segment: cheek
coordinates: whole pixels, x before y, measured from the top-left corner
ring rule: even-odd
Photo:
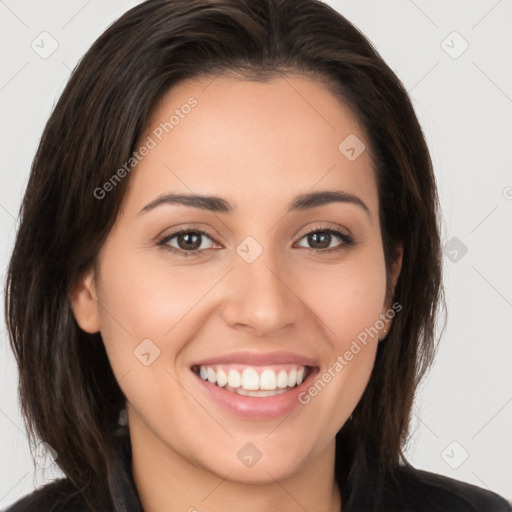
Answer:
[[[140,368],[141,362],[138,356],[139,346],[144,342],[153,358],[165,352],[178,350],[180,348],[167,341],[172,340],[172,329],[187,313],[201,296],[201,285],[181,279],[169,268],[147,266],[143,257],[131,254],[127,251],[116,251],[112,245],[108,253],[101,263],[101,279],[102,285],[98,292],[99,311],[101,320],[101,333],[114,373],[122,376],[128,371]],[[125,253],[125,257],[116,257],[121,253]]]
[[[140,256],[126,257],[121,260],[112,257],[114,253],[102,262],[102,293],[98,296],[101,304],[101,333],[112,369],[121,388],[130,403],[146,418],[152,418],[157,409],[162,420],[166,414],[186,406],[186,402],[180,402],[180,388],[175,379],[177,375],[175,365],[181,351],[193,334],[192,325],[199,326],[196,319],[198,303],[216,281],[186,267],[174,268],[160,264],[156,266],[147,265],[147,259]],[[171,425],[172,415],[167,420]]]
[[[102,295],[104,309],[101,313],[105,322],[105,328],[112,327],[117,332],[127,331],[135,336],[153,337],[161,340],[186,313],[194,307],[211,286],[211,280],[199,270],[183,267],[172,267],[161,264],[153,265],[147,263],[147,257],[132,255],[117,261],[112,257],[102,263],[102,273],[103,289],[108,291]],[[115,339],[112,331],[110,338]],[[215,277],[210,270],[209,275]]]
[[[378,344],[378,335],[375,327],[384,306],[386,286],[386,278],[384,261],[377,248],[374,252],[370,251],[352,260],[350,264],[330,268],[311,277],[307,284],[308,303],[314,305],[314,313],[319,318],[329,345],[328,350],[324,352],[324,364],[312,384],[299,398],[306,410],[311,422],[328,434],[334,436],[339,429],[347,420],[359,401],[369,380],[372,371]]]
[[[169,370],[174,374],[183,349],[204,325],[205,306],[209,310],[209,292],[226,270],[217,266],[170,265],[135,251],[127,249],[118,249],[112,244],[101,263],[101,277],[102,285],[99,295],[102,337],[113,370],[125,394],[136,401],[143,403],[152,389],[171,389],[175,385],[164,370]],[[158,382],[151,383],[155,378]]]
[[[376,243],[375,246],[353,255],[341,264],[319,269],[304,282],[303,296],[308,298],[308,303],[319,320],[329,344],[329,348],[325,355],[325,364],[322,368],[313,385],[302,398],[302,403],[310,407],[318,421],[328,423],[333,427],[333,434],[344,423],[357,404],[368,382],[373,366],[378,343],[378,336],[376,326],[384,307],[386,292],[386,273],[382,248]],[[321,395],[321,399],[315,398]]]
[[[323,323],[326,331],[334,347],[341,350],[364,330],[373,326],[383,311],[386,292],[386,275],[383,253],[376,246],[375,251],[365,251],[341,264],[316,269],[304,282],[303,296],[307,298],[308,303]]]

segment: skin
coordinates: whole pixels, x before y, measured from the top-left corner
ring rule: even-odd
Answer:
[[[340,511],[341,496],[334,478],[334,438],[360,399],[372,371],[378,340],[376,335],[312,401],[295,408],[287,418],[245,420],[226,411],[208,398],[189,369],[191,362],[241,350],[265,353],[282,350],[316,359],[322,375],[366,328],[372,326],[391,305],[386,301],[386,274],[379,219],[379,200],[371,156],[368,149],[351,162],[337,148],[350,133],[364,142],[369,138],[353,113],[321,83],[302,75],[290,74],[264,82],[253,82],[230,76],[183,82],[170,90],[155,110],[141,142],[192,96],[199,104],[132,170],[128,191],[115,224],[101,250],[95,267],[85,273],[73,292],[72,303],[77,323],[87,332],[101,332],[114,373],[125,395],[133,454],[133,474],[144,510],[151,512],[196,510],[224,511],[243,502],[245,511],[299,510]],[[140,210],[163,193],[218,195],[234,205],[235,213],[214,213],[188,206],[166,204],[140,214]],[[158,238],[182,227],[204,230],[212,239],[202,238],[201,255],[185,257],[157,245]],[[319,190],[341,190],[357,196],[368,207],[338,202],[287,214],[287,206],[297,195]],[[311,229],[341,228],[356,241],[352,247],[333,236],[330,246],[341,249],[330,253],[315,252],[305,233]],[[253,263],[247,263],[235,250],[248,235],[254,238],[264,251]],[[147,367],[132,353],[148,337],[161,351],[160,355]],[[237,452],[250,441],[263,453],[261,459],[249,469],[237,457]],[[401,255],[399,251],[390,276],[394,287],[400,271]],[[176,236],[171,245],[179,248]]]

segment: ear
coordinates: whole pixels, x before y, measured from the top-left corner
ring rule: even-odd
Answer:
[[[391,266],[390,276],[389,274],[390,283],[385,302],[385,307],[381,314],[380,318],[383,320],[383,327],[379,331],[378,339],[381,341],[386,337],[391,327],[392,319],[395,315],[395,313],[389,318],[389,311],[392,309],[393,297],[397,282],[401,271],[403,258],[403,245],[399,245],[396,249]]]
[[[92,268],[81,275],[79,280],[74,286],[70,295],[71,303],[71,307],[75,318],[79,326],[85,331],[92,334],[100,331],[100,321],[99,308],[96,291],[94,283],[94,269]]]

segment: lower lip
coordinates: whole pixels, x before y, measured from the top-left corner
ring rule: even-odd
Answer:
[[[199,376],[193,372],[201,387],[208,395],[211,398],[223,408],[236,416],[251,419],[267,419],[278,418],[290,414],[294,408],[300,405],[298,397],[303,392],[310,386],[310,383],[318,371],[318,369],[312,369],[306,379],[298,386],[287,392],[267,397],[255,397],[240,395],[235,392],[228,391],[216,385],[204,380]]]

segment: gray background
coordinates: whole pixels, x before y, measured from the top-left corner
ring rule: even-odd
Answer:
[[[512,251],[511,234],[512,184],[511,165],[512,104],[511,41],[512,1],[494,1],[349,0],[328,2],[365,32],[408,89],[428,141],[438,179],[442,204],[448,320],[436,363],[420,391],[413,416],[412,435],[405,454],[418,467],[489,488],[512,500],[512,401],[511,368]],[[0,272],[3,278],[15,236],[16,218],[32,159],[46,121],[73,68],[88,48],[110,23],[137,2],[114,0],[45,0],[0,0],[0,47],[2,62],[0,70],[1,131],[0,206]],[[34,468],[19,410],[16,393],[17,371],[2,321],[0,328],[0,459],[0,508],[61,473],[51,461],[40,457]]]

